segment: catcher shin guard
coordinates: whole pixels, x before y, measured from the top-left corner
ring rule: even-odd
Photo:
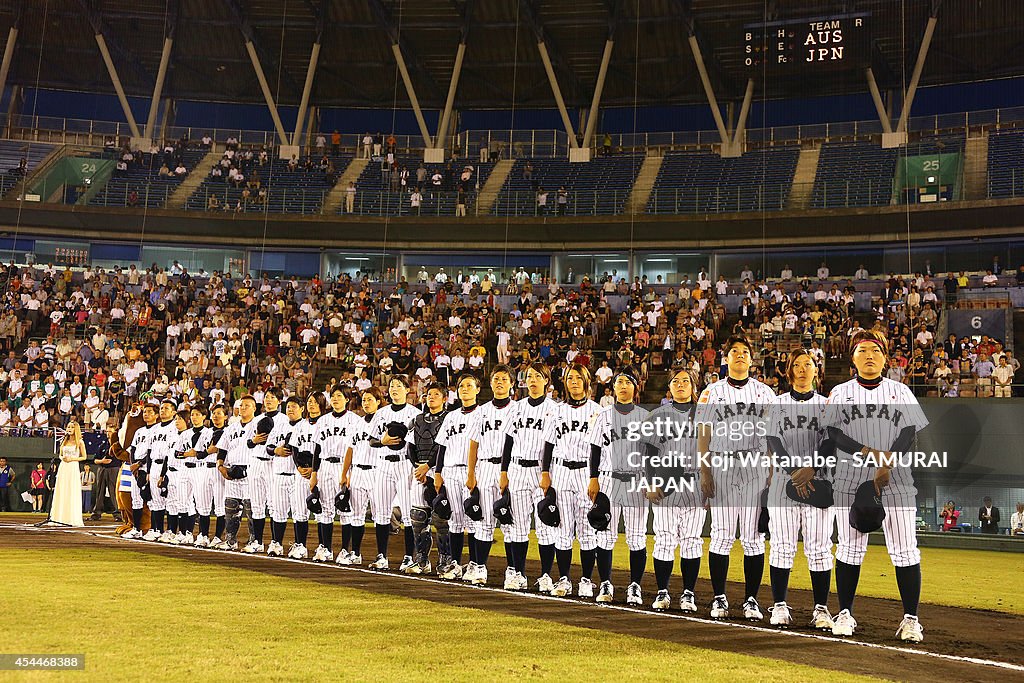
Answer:
[[[432,545],[432,539],[430,531],[430,524],[431,512],[430,508],[420,507],[411,507],[411,513],[412,529],[414,536],[415,549],[417,560],[421,562],[425,561],[429,555]]]

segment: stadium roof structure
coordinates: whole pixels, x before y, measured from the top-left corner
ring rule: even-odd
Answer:
[[[746,65],[745,26],[816,17],[865,16],[867,58],[881,90],[901,88],[909,80],[929,16],[938,16],[920,85],[950,84],[1024,74],[1024,4],[1019,0],[950,1],[918,0],[458,0],[3,0],[0,4],[0,33],[19,28],[7,84],[108,93],[115,92],[95,36],[102,35],[127,95],[150,97],[157,79],[165,37],[172,37],[163,96],[186,99],[257,103],[265,101],[246,44],[251,41],[277,105],[299,104],[314,41],[322,45],[309,103],[320,107],[408,107],[409,99],[397,70],[394,44],[400,49],[421,107],[443,108],[460,41],[466,45],[455,105],[459,108],[553,107],[555,101],[537,43],[543,42],[567,107],[590,106],[608,37],[614,39],[601,104],[605,106],[681,104],[707,102],[689,38],[694,37],[719,100],[739,100],[753,77],[758,98],[785,98],[867,91],[863,64],[844,69],[771,71]]]

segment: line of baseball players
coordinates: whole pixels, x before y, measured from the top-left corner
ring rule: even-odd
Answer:
[[[807,352],[792,353],[788,368],[793,391],[778,397],[750,375],[751,347],[744,338],[730,338],[724,349],[729,376],[698,393],[696,377],[682,369],[670,378],[671,401],[651,413],[636,404],[638,379],[628,368],[614,378],[615,404],[602,408],[590,398],[590,373],[584,366],[572,365],[564,377],[567,399],[559,403],[548,398],[549,370],[543,363],[528,367],[525,397],[513,400],[513,372],[499,365],[490,374],[491,401],[478,405],[481,381],[469,373],[456,379],[457,406],[448,411],[446,387],[429,386],[422,410],[410,405],[408,379],[394,375],[387,389],[388,403],[375,387],[361,392],[362,416],[350,410],[343,388],[284,401],[276,388],[266,392],[261,416],[252,397],[241,398],[237,422],[222,405],[178,411],[172,400],[143,406],[144,426],[135,433],[123,485],[131,490],[135,527],[124,536],[138,539],[143,506],[151,508],[153,527],[144,539],[237,551],[241,516],[249,520],[249,539],[241,552],[263,553],[266,517],[272,519],[268,555],[281,557],[287,520],[295,523],[290,558],[307,559],[309,517],[315,517],[318,538],[312,561],[360,566],[367,508],[374,524],[378,554],[367,566],[387,571],[393,506],[401,510],[405,549],[399,572],[431,573],[432,525],[437,532],[439,578],[484,585],[496,526],[502,530],[506,560],[503,588],[527,591],[526,560],[531,528],[540,548],[539,592],[561,597],[572,596],[572,547],[578,543],[581,573],[575,595],[601,603],[613,602],[612,557],[621,518],[630,559],[626,604],[642,605],[641,582],[647,567],[647,527],[653,513],[656,610],[672,607],[669,585],[678,553],[683,582],[679,610],[697,613],[695,589],[703,550],[702,530],[710,507],[711,535],[708,560],[713,594],[709,616],[720,620],[729,616],[726,586],[730,552],[738,535],[744,554],[744,619],[764,619],[757,597],[763,579],[766,529],[770,532],[771,625],[790,627],[794,618],[785,597],[801,534],[814,592],[811,627],[850,637],[858,627],[851,613],[869,529],[883,528],[906,612],[896,637],[919,643],[920,556],[914,530],[913,483],[908,470],[884,468],[856,469],[846,463],[829,472],[813,467],[738,466],[741,454],[767,451],[786,457],[829,449],[846,454],[905,450],[927,421],[907,387],[881,377],[888,354],[884,338],[865,333],[853,340],[851,357],[857,377],[835,388],[828,399],[815,392],[816,364]],[[835,570],[840,611],[834,618],[827,609],[833,565],[831,536],[836,519],[840,535]],[[900,410],[851,411],[853,405],[899,404]],[[691,457],[696,453],[720,454],[717,468]],[[674,427],[638,437],[644,422]],[[672,454],[684,456],[662,470],[650,464]],[[340,549],[335,554],[333,532],[336,519],[342,524]],[[675,487],[650,487],[651,481],[677,482]]]

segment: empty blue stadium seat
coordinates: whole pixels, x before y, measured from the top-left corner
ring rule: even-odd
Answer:
[[[987,166],[988,170],[988,195],[993,198],[1024,197],[1024,129],[989,133],[989,137]]]
[[[537,188],[542,188],[548,193],[547,214],[555,214],[558,189],[564,186],[568,193],[567,215],[614,215],[623,213],[634,183],[644,160],[643,155],[614,155],[592,159],[589,163],[571,163],[566,159],[517,159],[501,189],[492,213],[503,216],[533,215],[537,213]],[[532,180],[525,179],[523,174],[528,162],[533,165]]]

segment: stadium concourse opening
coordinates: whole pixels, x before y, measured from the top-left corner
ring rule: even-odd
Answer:
[[[150,576],[168,591],[142,597],[113,581],[126,613],[152,612],[229,635],[240,626],[265,648],[262,661],[232,643],[201,677],[223,679],[243,668],[274,678],[301,648],[328,669],[400,679],[436,674],[439,661],[465,660],[467,677],[563,677],[585,661],[603,675],[660,678],[686,660],[715,678],[997,679],[1024,669],[1015,641],[1024,609],[1012,590],[1024,548],[1024,467],[1020,452],[1024,380],[1016,346],[1024,331],[1024,7],[1018,2],[640,2],[636,0],[393,0],[298,2],[41,0],[0,9],[0,288],[0,529],[14,629],[0,668],[74,665],[102,677],[196,673],[170,654],[191,650],[186,637],[142,629],[116,653],[66,630],[67,576]],[[300,638],[309,609],[338,616],[360,639],[332,631],[333,649]],[[79,615],[87,633],[122,632],[113,615]],[[459,640],[421,640],[440,620],[459,625]]]

